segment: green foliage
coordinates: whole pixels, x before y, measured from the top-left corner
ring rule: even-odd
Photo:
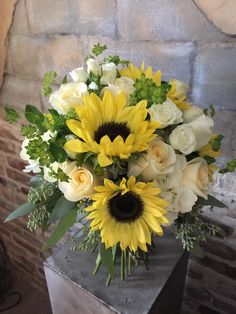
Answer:
[[[52,85],[55,84],[57,76],[57,73],[55,71],[51,71],[46,73],[45,74],[43,80],[43,84],[42,91],[44,96],[49,96],[52,92]]]
[[[53,142],[49,144],[49,152],[51,156],[51,157],[53,160],[54,161],[61,163],[65,161],[67,157],[67,153],[65,152],[64,148],[60,146],[56,143]]]
[[[55,183],[49,183],[45,181],[42,184],[37,187],[35,187],[31,188],[28,194],[28,201],[33,204],[37,204],[42,203],[46,201],[54,194],[57,189],[57,184]]]
[[[44,180],[41,174],[37,174],[37,175],[32,176],[28,184],[29,184],[30,187],[35,188],[39,187],[44,181]]]
[[[68,82],[67,75],[65,75],[61,83],[62,84],[66,84]]]
[[[7,106],[4,108],[6,113],[7,119],[7,121],[11,124],[15,123],[20,117],[20,114],[13,108],[9,106]]]
[[[226,208],[227,206],[223,203],[214,197],[210,195],[208,195],[207,199],[200,197],[198,197],[197,204],[203,206],[212,206],[222,208]]]
[[[159,86],[157,86],[153,80],[148,78],[146,78],[144,74],[142,74],[141,78],[135,80],[134,85],[135,90],[133,94],[130,96],[130,100],[131,104],[135,105],[138,102],[142,100],[146,99],[148,103],[147,107],[151,107],[152,104],[162,104],[166,99],[166,95],[172,86],[165,82],[164,82]]]
[[[123,59],[122,59],[117,55],[110,55],[104,59],[104,62],[107,63],[113,63],[117,65],[118,66],[120,64],[124,66],[128,66],[130,63],[130,61]]]
[[[19,207],[7,217],[4,221],[4,222],[8,222],[17,218],[20,217],[24,216],[28,214],[34,210],[35,206],[34,204],[30,203],[29,204],[28,202],[24,204]]]
[[[112,250],[111,248],[107,249],[105,248],[105,244],[101,242],[99,244],[99,253],[101,257],[102,262],[106,267],[110,276],[113,278],[114,277],[114,273],[115,271],[113,257]]]
[[[58,181],[67,182],[69,181],[69,176],[65,173],[64,172],[61,168],[58,168],[57,171],[54,171],[52,168],[51,171],[50,170],[49,175]]]
[[[30,214],[28,217],[27,228],[31,231],[36,230],[43,227],[43,225],[47,222],[48,218],[50,215],[50,213],[45,205],[39,205],[35,207],[35,208]]]
[[[23,136],[29,139],[31,139],[37,137],[38,137],[43,134],[43,131],[40,129],[36,127],[38,126],[34,125],[27,125],[29,126],[22,125],[21,128],[21,132]]]
[[[215,158],[208,155],[204,155],[203,157],[206,161],[208,165],[209,165],[215,162],[216,161]]]
[[[232,160],[227,162],[227,163],[226,167],[220,170],[219,172],[223,174],[229,172],[234,172],[236,168],[236,159],[234,159]]]
[[[25,108],[25,117],[28,121],[30,123],[39,127],[41,127],[44,121],[44,116],[35,106],[28,104],[27,104]]]
[[[221,143],[224,137],[223,135],[219,135],[213,140],[212,141],[212,149],[215,151],[219,151],[221,147]]]
[[[216,111],[214,106],[212,105],[210,105],[210,107],[203,110],[204,114],[211,117],[211,118],[215,116],[216,115]]]
[[[193,253],[199,248],[199,244],[207,240],[208,236],[213,235],[220,232],[220,228],[214,224],[206,222],[202,217],[201,205],[194,205],[192,211],[184,214],[179,214],[178,218],[174,223],[174,230],[176,234],[176,238],[182,241],[183,248]]]
[[[62,195],[57,201],[55,204],[55,205],[49,218],[49,223],[52,223],[59,219],[63,218],[64,216],[76,206],[76,203],[68,200]]]
[[[103,53],[107,48],[107,47],[106,45],[102,45],[98,42],[99,43],[95,44],[91,50],[91,51],[94,56],[97,56]]]
[[[27,152],[32,160],[36,160],[39,159],[39,161],[40,165],[44,166],[50,166],[50,164],[54,161],[49,150],[49,143],[43,141],[41,137],[38,137],[38,138],[30,140],[28,145],[26,146]]]

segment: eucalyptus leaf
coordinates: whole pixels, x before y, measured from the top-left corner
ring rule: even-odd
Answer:
[[[55,143],[50,143],[49,148],[50,153],[53,159],[58,162],[61,163],[65,161],[67,157],[67,153],[65,152],[64,148],[63,148]]]
[[[24,216],[30,213],[34,210],[35,206],[36,205],[28,202],[24,204],[19,207],[8,216],[4,221],[4,222],[8,222],[22,216]]]
[[[213,206],[221,208],[227,208],[227,206],[223,203],[214,197],[210,195],[209,194],[207,199],[201,198],[203,197],[198,197],[197,205],[198,204],[206,206]]]
[[[107,249],[105,247],[104,243],[100,243],[99,248],[99,252],[101,256],[102,262],[106,267],[111,277],[115,276],[114,275],[114,263],[113,259],[112,250],[111,248]]]
[[[63,217],[75,207],[76,203],[77,202],[72,202],[68,200],[62,195],[57,201],[53,209],[48,221],[50,223],[52,223],[59,219],[60,219]]]
[[[50,248],[58,242],[65,234],[68,230],[76,221],[77,213],[77,209],[74,208],[74,209],[68,212],[60,221],[56,229],[45,245],[43,246],[43,250],[46,250]]]
[[[204,250],[200,247],[199,243],[195,243],[194,246],[190,251],[192,254],[200,258],[204,257]]]
[[[40,175],[36,175],[32,177],[31,178],[29,182],[29,185],[34,188],[37,187],[43,183],[44,181],[43,177]]]
[[[42,124],[44,120],[44,115],[34,106],[30,104],[27,104],[25,108],[25,117],[30,123],[38,126],[42,125]]]

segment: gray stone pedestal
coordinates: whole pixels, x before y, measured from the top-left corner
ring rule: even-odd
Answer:
[[[121,283],[119,275],[119,267],[117,267],[116,277],[111,283],[109,287],[105,287],[105,283],[107,275],[105,267],[101,267],[97,275],[93,277],[92,272],[94,268],[96,258],[95,254],[80,251],[75,253],[71,252],[69,243],[68,242],[45,261],[44,266],[53,314],[112,314],[116,313],[123,314],[145,314],[149,313],[172,314],[176,314],[180,313],[188,258],[188,254],[182,251],[181,245],[174,237],[172,233],[166,232],[164,237],[157,238],[154,251],[150,258],[148,271],[142,264],[136,267],[132,267],[132,275],[125,281]]]

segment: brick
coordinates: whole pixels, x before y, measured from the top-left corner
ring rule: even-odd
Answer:
[[[236,43],[227,43],[223,44],[213,44],[199,49],[195,63],[194,80],[192,98],[195,103],[204,106],[212,104],[223,110],[230,110],[232,111],[236,109],[235,101],[236,95],[236,64],[231,60],[234,60],[236,53]]]
[[[24,0],[19,0],[16,5],[13,19],[12,24],[10,30],[11,33],[20,34],[29,34],[28,19]]]
[[[55,70],[59,75],[59,81],[61,82],[62,77],[72,69],[82,64],[85,56],[83,53],[83,44],[75,35],[60,35],[48,37],[31,37],[19,35],[12,35],[10,41],[10,45],[12,53],[12,60],[15,72],[34,79],[42,79],[45,73],[51,70]],[[36,93],[40,92],[40,88],[36,88]],[[28,91],[29,95],[34,94]]]
[[[6,153],[14,154],[18,153],[18,150],[16,145],[12,142],[8,142],[0,138],[0,143],[1,151],[2,151]]]
[[[18,134],[16,135],[18,136],[14,136],[17,134],[13,134],[14,132],[14,130],[9,127],[4,126],[4,125],[3,123],[0,127],[0,137],[2,137],[4,139],[8,140],[12,140],[16,142],[20,142],[20,140]]]
[[[36,106],[40,106],[41,102],[40,96],[41,84],[32,80],[26,80],[19,76],[6,75],[2,88],[0,92],[0,104],[5,105],[9,104],[9,105],[14,107],[22,113],[24,110],[26,104],[30,103]]]
[[[164,1],[160,0],[153,1],[127,0],[118,0],[118,28],[121,38],[128,40],[139,40],[178,41],[182,40],[187,41],[205,40],[210,41],[219,40],[226,37],[212,25],[202,13],[198,9],[194,4],[193,1],[183,0],[168,0]]]
[[[29,243],[31,242],[26,240],[30,240],[28,239],[24,239],[23,241],[23,238],[19,237],[18,234],[14,234],[13,233],[12,238],[15,242],[20,248],[20,249],[24,249],[27,253],[27,254],[29,253],[31,255],[36,255],[37,257],[38,253],[38,249],[40,248],[35,247]]]
[[[6,170],[9,177],[11,179],[20,183],[22,182],[23,183],[27,183],[29,180],[30,178],[31,177],[25,174],[9,168],[6,169]]]
[[[25,168],[26,164],[26,163],[18,159],[10,157],[8,157],[7,160],[9,166],[17,170],[21,171]]]

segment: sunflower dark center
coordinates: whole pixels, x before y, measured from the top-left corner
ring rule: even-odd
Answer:
[[[120,193],[110,199],[108,206],[110,214],[115,219],[120,222],[130,222],[134,221],[141,216],[142,213],[144,209],[144,206],[142,201],[140,197],[136,194],[132,192],[127,192],[126,194],[122,195]]]
[[[101,125],[95,132],[94,137],[95,141],[99,144],[102,137],[106,135],[110,138],[111,141],[114,141],[115,138],[120,135],[123,139],[125,141],[127,137],[128,137],[130,133],[130,129],[128,128],[126,123],[119,123],[113,122],[109,122]]]

